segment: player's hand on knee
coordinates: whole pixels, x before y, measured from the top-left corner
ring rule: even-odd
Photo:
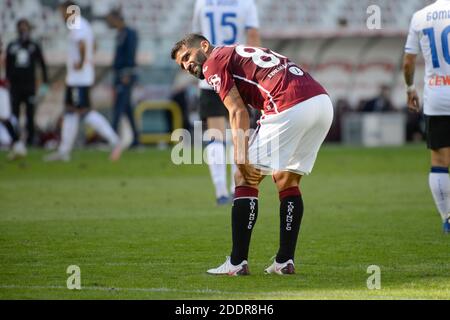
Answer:
[[[261,171],[250,164],[239,164],[238,167],[246,182],[250,185],[258,185],[261,180],[262,175]]]

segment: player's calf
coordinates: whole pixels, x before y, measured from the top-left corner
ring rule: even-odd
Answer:
[[[240,186],[236,188],[235,197],[233,201],[232,212],[232,242],[231,263],[236,265],[242,261],[247,259],[252,232],[258,216],[258,189],[246,186]]]

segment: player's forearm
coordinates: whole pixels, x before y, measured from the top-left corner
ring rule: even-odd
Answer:
[[[230,123],[232,130],[233,140],[235,152],[235,162],[238,164],[243,164],[248,162],[248,131],[250,123],[249,116],[247,111],[244,107],[244,109],[240,109],[230,113]]]
[[[80,59],[79,63],[81,67],[84,65],[85,61],[85,55],[84,51],[81,51],[80,54]]]
[[[415,55],[405,54],[403,64],[403,69],[404,79],[407,86],[411,86],[414,84],[415,64],[415,60],[416,56]]]
[[[224,100],[224,103],[227,108],[229,112],[229,119],[232,130],[235,154],[235,160],[237,164],[243,164],[247,162],[248,138],[247,134],[250,126],[250,121],[248,113],[244,103],[236,87],[237,86],[233,86]]]
[[[85,61],[86,51],[86,47],[84,42],[80,42],[79,45],[79,50],[80,60],[79,62],[80,66],[83,66]]]

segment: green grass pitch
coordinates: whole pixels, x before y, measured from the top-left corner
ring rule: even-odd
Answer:
[[[107,153],[91,151],[76,151],[72,162],[47,164],[41,161],[43,152],[34,150],[24,162],[8,163],[1,153],[0,166],[0,299],[342,299],[407,299],[450,298],[450,236],[445,236],[428,187],[429,156],[423,145],[398,148],[382,148],[366,149],[331,146],[323,146],[312,175],[303,179],[302,188],[305,204],[305,211],[296,256],[297,275],[288,277],[268,276],[262,273],[279,246],[278,195],[270,179],[266,179],[261,187],[259,217],[253,235],[249,259],[251,275],[247,277],[216,277],[207,275],[205,271],[222,263],[230,250],[230,207],[216,207],[207,165],[174,166],[170,160],[170,151],[154,150],[127,152],[119,163],[109,163]],[[381,268],[381,290],[367,290],[367,267],[375,264]],[[78,265],[81,270],[81,290],[67,290],[68,265]]]

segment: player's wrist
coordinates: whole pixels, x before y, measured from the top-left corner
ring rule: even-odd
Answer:
[[[406,92],[409,93],[416,91],[416,88],[414,84],[410,85],[406,85]]]

